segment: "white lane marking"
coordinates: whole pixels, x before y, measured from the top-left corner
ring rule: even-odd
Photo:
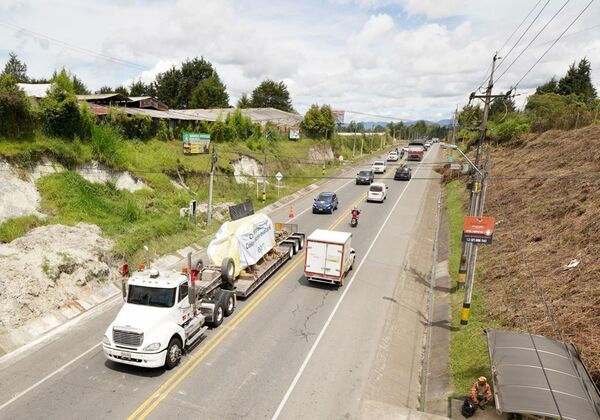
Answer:
[[[292,382],[272,417],[272,420],[276,420],[281,413],[290,396],[297,384],[304,371],[331,322],[347,293],[351,287],[356,276],[359,272],[380,235],[396,208],[413,179],[412,177],[411,177],[386,218],[382,224],[376,235],[365,254],[359,265],[336,304],[304,360]],[[415,171],[415,175],[422,168],[422,164],[420,162],[419,165]]]
[[[30,391],[34,389],[65,369],[94,350],[102,344],[98,343],[87,350],[74,359],[67,363],[62,366],[46,376],[23,391],[18,393],[12,398],[1,405],[0,406],[0,411],[24,395]]]

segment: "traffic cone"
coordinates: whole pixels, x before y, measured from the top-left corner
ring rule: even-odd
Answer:
[[[293,219],[295,216],[293,208],[293,206],[290,206],[288,217],[291,219]]]

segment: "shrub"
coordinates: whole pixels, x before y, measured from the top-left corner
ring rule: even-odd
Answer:
[[[33,112],[29,101],[25,94],[17,85],[16,79],[9,74],[0,77],[0,137],[19,139],[29,137],[33,134],[34,125],[35,121]]]
[[[103,162],[108,165],[114,167],[119,167],[122,163],[121,147],[122,137],[117,127],[105,122],[93,127],[92,132],[92,143],[91,145],[93,157],[99,161]]]
[[[593,116],[588,107],[576,94],[566,95],[561,95],[554,93],[548,93],[544,94],[536,94],[529,96],[525,112],[531,122],[531,130],[538,132],[542,132],[551,129],[570,129],[588,124],[593,120]]]
[[[109,111],[109,119],[111,123],[119,128],[125,138],[132,139],[147,140],[151,138],[153,133],[152,126],[152,118],[148,116],[134,115],[129,115],[115,108],[111,108]]]
[[[496,124],[490,123],[491,133],[492,138],[501,143],[508,141],[530,130],[530,124],[528,118],[522,114],[511,114],[503,121]]]

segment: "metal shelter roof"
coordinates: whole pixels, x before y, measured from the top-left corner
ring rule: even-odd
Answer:
[[[18,87],[24,91],[27,96],[31,97],[40,98],[44,98],[47,96],[47,92],[51,87],[50,83],[37,84],[29,83],[17,83]]]
[[[574,346],[560,341],[526,333],[495,331],[488,331],[487,336],[493,377],[495,404],[498,411],[506,413],[529,414],[567,419],[588,420],[600,420],[600,396],[579,356]]]

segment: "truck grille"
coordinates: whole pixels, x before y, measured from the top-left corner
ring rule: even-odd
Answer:
[[[113,328],[113,341],[118,344],[137,347],[141,345],[143,341],[143,333],[141,333]]]

